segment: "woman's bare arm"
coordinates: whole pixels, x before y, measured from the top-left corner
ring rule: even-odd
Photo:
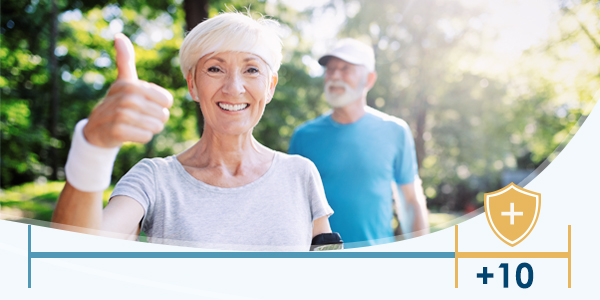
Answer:
[[[170,115],[168,110],[173,102],[173,97],[166,89],[153,84],[138,80],[135,65],[135,55],[133,46],[127,37],[119,33],[115,38],[115,47],[117,54],[118,79],[112,84],[105,98],[91,113],[83,130],[83,136],[87,143],[97,147],[106,148],[119,147],[124,141],[146,143],[152,139],[153,135],[161,132]],[[52,227],[86,233],[113,236],[128,239],[135,239],[139,231],[139,224],[144,214],[142,206],[132,198],[124,196],[115,196],[103,210],[103,192],[86,192],[79,190],[69,182],[69,176],[74,176],[78,174],[67,174],[67,181],[61,193],[52,220]],[[84,165],[86,161],[81,161],[79,166]],[[88,172],[96,172],[92,167]]]
[[[314,237],[320,234],[325,233],[331,233],[332,231],[328,220],[328,216],[324,216],[320,218],[319,218],[314,221],[313,222],[313,232],[312,236]]]
[[[144,213],[142,206],[132,198],[125,196],[119,196],[113,197],[104,210],[103,205],[102,192],[82,192],[73,187],[67,182],[60,196],[52,218],[52,227],[61,229],[90,234],[99,235],[132,240],[136,239],[140,230],[139,225]]]
[[[67,181],[60,195],[52,217],[52,227],[57,228],[70,230],[84,233],[97,234],[97,231],[101,229],[103,204],[102,200],[103,192],[82,192],[71,186]]]

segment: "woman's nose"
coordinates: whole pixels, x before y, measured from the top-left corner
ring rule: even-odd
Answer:
[[[223,89],[224,93],[234,96],[242,95],[245,91],[243,79],[242,80],[241,75],[236,72],[237,73],[230,74],[226,77],[226,81]]]

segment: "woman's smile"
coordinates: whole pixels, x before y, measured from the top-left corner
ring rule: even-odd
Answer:
[[[229,103],[225,102],[218,102],[217,105],[223,110],[229,112],[239,112],[245,110],[250,106],[248,103],[234,104]]]

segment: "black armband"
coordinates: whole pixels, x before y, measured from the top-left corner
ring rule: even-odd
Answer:
[[[335,250],[339,250],[343,249],[343,242],[339,234],[340,233],[323,233],[316,236],[312,239],[310,251],[320,251]]]

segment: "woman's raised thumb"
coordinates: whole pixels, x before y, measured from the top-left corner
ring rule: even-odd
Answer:
[[[135,63],[135,54],[134,50],[133,45],[129,39],[123,33],[119,33],[115,35],[114,45],[116,52],[116,62],[118,70],[118,79],[133,80],[137,80],[138,78]]]

